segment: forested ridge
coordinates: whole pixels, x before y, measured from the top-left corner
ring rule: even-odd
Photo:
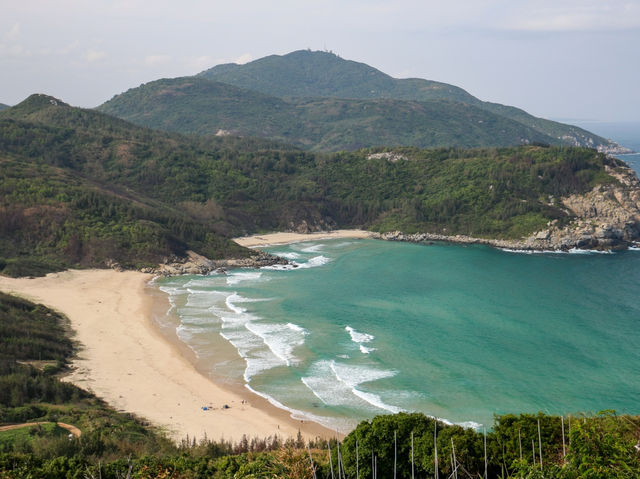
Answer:
[[[383,146],[446,147],[485,147],[510,146],[542,142],[556,145],[597,147],[607,149],[618,147],[615,143],[577,127],[535,117],[518,108],[482,101],[457,86],[418,78],[396,79],[366,64],[343,59],[330,52],[302,50],[282,55],[271,55],[242,65],[232,64],[218,65],[195,76],[152,81],[117,95],[97,109],[140,125],[170,131],[202,135],[227,134],[276,138],[306,150],[327,152]]]
[[[477,149],[443,148],[426,150],[415,148],[379,148],[329,154],[309,153],[272,141],[232,137],[187,137],[138,127],[96,111],[75,108],[45,95],[35,95],[0,114],[0,246],[0,271],[13,275],[39,274],[72,266],[106,266],[115,262],[128,269],[149,266],[192,250],[213,259],[250,254],[227,239],[233,236],[264,231],[296,229],[309,230],[358,227],[382,232],[396,230],[498,238],[519,238],[542,228],[550,221],[570,220],[559,201],[560,196],[587,191],[597,184],[614,181],[605,171],[605,165],[615,167],[617,161],[590,149],[541,145]]]

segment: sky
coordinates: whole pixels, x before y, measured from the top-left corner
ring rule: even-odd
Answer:
[[[0,0],[0,103],[14,105],[33,93],[47,93],[78,107],[95,107],[125,90],[159,78],[191,75],[221,63],[243,63],[273,54],[284,54],[299,49],[330,50],[346,59],[364,62],[396,78],[417,77],[454,84],[483,100],[518,106],[539,117],[569,120],[640,121],[640,0],[324,0],[219,1],[215,0]]]

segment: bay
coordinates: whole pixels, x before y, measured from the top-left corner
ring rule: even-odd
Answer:
[[[362,419],[402,410],[417,411],[469,426],[492,425],[494,413],[593,413],[607,408],[638,415],[640,408],[640,250],[606,254],[590,253],[520,254],[483,247],[440,244],[422,245],[366,240],[335,240],[270,247],[265,250],[288,258],[300,266],[293,269],[234,270],[227,275],[187,276],[157,280],[157,286],[168,294],[173,306],[166,318],[158,318],[164,327],[175,327],[178,335],[197,354],[199,366],[216,381],[244,385],[301,419],[311,419],[346,433]],[[579,125],[640,152],[640,124],[591,122]],[[618,156],[640,172],[640,154]]]
[[[351,241],[334,240],[266,248],[297,262],[301,267],[289,270],[237,270],[224,275],[170,278],[159,281],[159,286],[170,294],[180,317],[179,335],[210,365],[212,374],[232,378],[293,411],[297,417],[305,417],[346,431],[360,420],[400,410],[419,411],[457,423],[491,425],[494,414],[544,411],[550,413],[596,412],[603,409],[640,414],[637,398],[640,394],[640,250],[609,254],[517,254],[480,246],[420,245],[369,240]],[[222,360],[215,355],[220,341],[230,342],[245,361]]]

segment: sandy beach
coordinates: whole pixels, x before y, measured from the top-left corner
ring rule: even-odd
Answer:
[[[372,233],[364,230],[332,230],[334,231],[311,233],[277,232],[275,233],[263,234],[234,238],[235,242],[242,246],[249,247],[255,247],[284,244],[298,242],[331,239],[350,238],[363,239],[372,237]]]
[[[96,394],[117,409],[134,413],[163,428],[175,440],[188,436],[239,441],[244,433],[249,437],[265,437],[277,434],[281,437],[295,437],[299,430],[306,438],[330,437],[336,434],[314,422],[293,420],[287,411],[274,407],[264,399],[243,388],[222,387],[199,373],[178,346],[165,338],[156,328],[151,320],[154,298],[149,282],[153,276],[137,272],[118,272],[111,270],[72,270],[33,279],[0,277],[0,291],[16,294],[59,311],[67,316],[75,333],[74,339],[82,345],[78,356],[73,362],[73,371],[67,380]]]

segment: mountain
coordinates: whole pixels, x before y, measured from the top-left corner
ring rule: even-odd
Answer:
[[[5,104],[0,103],[0,111],[10,108],[10,106]]]
[[[518,108],[482,101],[457,86],[416,78],[396,79],[366,64],[342,59],[334,53],[303,50],[280,56],[272,55],[243,65],[227,64],[216,66],[199,74],[199,76],[280,97],[321,97],[375,99],[385,98],[417,101],[446,100],[465,103],[518,122],[554,139],[552,143],[608,149],[617,147],[615,143],[577,127],[535,117]]]
[[[226,64],[216,66],[199,74],[199,76],[280,97],[326,97],[360,99],[372,99],[387,98],[422,101],[435,100],[448,100],[472,103],[478,100],[462,89],[449,84],[419,79],[406,79],[398,80],[366,64],[342,59],[333,53],[305,50],[300,50],[282,56],[272,55],[242,65]]]
[[[619,146],[576,127],[534,117],[517,108],[481,101],[460,88],[443,83],[420,79],[396,79],[365,64],[346,60],[327,52],[298,51],[282,56],[272,55],[243,65],[229,64],[219,65],[196,76],[154,81],[129,90],[98,106],[99,110],[147,127],[189,134],[231,134],[276,139],[312,151],[336,151],[378,146],[457,147],[507,146],[536,143],[594,147],[608,152]]]
[[[185,77],[154,81],[128,91],[100,106],[98,110],[150,128],[200,135],[231,134],[269,138],[290,143],[298,147],[315,151],[353,150],[365,147],[389,145],[401,146],[434,147],[449,145],[464,147],[517,145],[530,142],[555,143],[553,138],[524,125],[469,104],[442,99],[421,102],[390,99],[365,100],[332,98],[305,98],[285,99],[198,77]]]

